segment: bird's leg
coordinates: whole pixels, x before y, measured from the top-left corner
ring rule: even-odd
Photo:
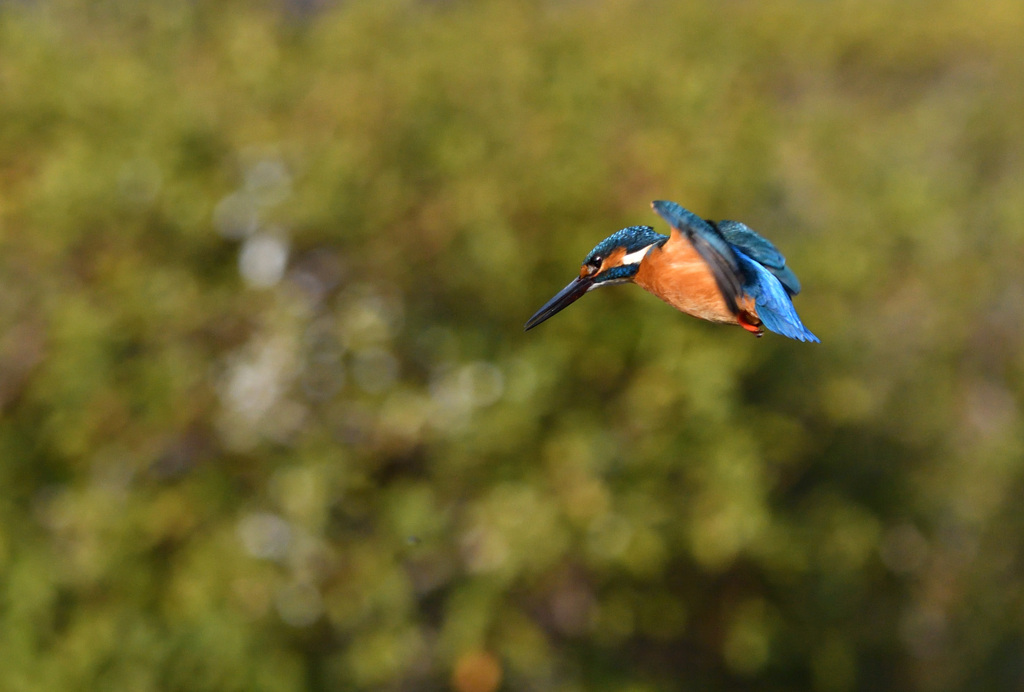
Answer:
[[[764,330],[759,319],[741,310],[737,315],[737,321],[741,327],[759,337],[763,336]]]

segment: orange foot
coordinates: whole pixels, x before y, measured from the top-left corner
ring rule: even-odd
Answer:
[[[763,336],[764,330],[756,316],[751,316],[744,312],[740,312],[737,316],[737,320],[740,326],[759,337]]]

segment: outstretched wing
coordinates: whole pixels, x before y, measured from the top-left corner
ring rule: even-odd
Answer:
[[[651,208],[674,229],[685,236],[709,267],[729,310],[734,314],[739,313],[738,299],[742,296],[744,279],[740,264],[730,242],[712,225],[676,203],[668,201],[654,201]]]
[[[772,243],[752,229],[740,222],[729,220],[723,220],[716,224],[717,228],[729,243],[736,247],[751,259],[762,265],[778,279],[790,295],[797,295],[801,289],[800,282],[792,271],[786,265],[786,259]]]
[[[819,343],[819,339],[804,326],[794,307],[787,289],[778,278],[759,262],[755,261],[739,250],[736,254],[741,264],[747,271],[751,279],[747,286],[748,293],[754,298],[757,314],[765,327],[771,331],[796,340]]]

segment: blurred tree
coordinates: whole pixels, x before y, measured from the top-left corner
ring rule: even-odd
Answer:
[[[0,4],[0,651],[5,689],[289,690],[293,689],[618,690],[703,689],[936,690],[1015,689],[1024,682],[1022,397],[1024,172],[1024,8],[1018,2],[858,3],[483,2],[87,3],[44,1]],[[647,202],[673,198],[707,217],[744,219],[780,245],[805,284],[798,305],[820,348],[684,319],[637,289],[601,292],[527,336],[520,327],[597,240],[624,224],[655,223]]]

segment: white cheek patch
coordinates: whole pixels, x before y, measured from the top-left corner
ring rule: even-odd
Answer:
[[[622,265],[630,265],[639,263],[650,249],[654,245],[652,244],[638,250],[632,253],[627,254],[622,257]]]

